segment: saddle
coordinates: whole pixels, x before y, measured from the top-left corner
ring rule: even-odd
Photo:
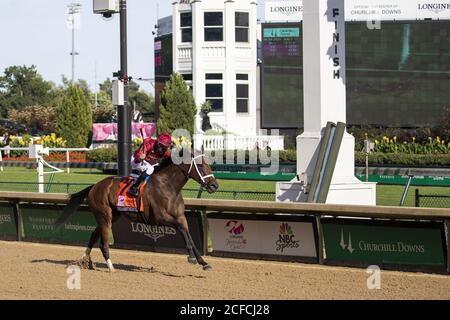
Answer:
[[[118,211],[137,212],[143,212],[144,205],[143,204],[143,196],[142,198],[144,188],[148,181],[148,176],[145,181],[143,181],[139,188],[139,194],[136,198],[128,195],[128,190],[133,184],[137,178],[133,175],[131,176],[123,177],[120,182],[119,188],[116,194],[116,206]]]

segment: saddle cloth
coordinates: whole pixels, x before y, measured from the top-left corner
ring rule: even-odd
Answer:
[[[139,190],[139,194],[136,198],[129,195],[128,192],[129,188],[134,184],[135,179],[132,175],[127,177],[123,177],[120,183],[119,188],[116,195],[116,205],[118,211],[138,212],[142,212],[144,207],[143,204],[143,199],[142,195],[146,184],[147,184],[148,178],[140,185]]]

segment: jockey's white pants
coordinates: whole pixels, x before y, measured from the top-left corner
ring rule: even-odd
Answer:
[[[144,160],[138,163],[135,163],[134,158],[132,156],[131,163],[132,170],[138,170],[139,172],[143,172],[145,171],[147,175],[151,175],[154,171],[154,166]]]

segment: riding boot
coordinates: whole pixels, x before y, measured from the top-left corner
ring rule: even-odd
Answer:
[[[148,176],[145,171],[141,173],[141,174],[130,188],[128,192],[130,196],[137,197],[139,194],[139,187],[141,184],[147,177]]]

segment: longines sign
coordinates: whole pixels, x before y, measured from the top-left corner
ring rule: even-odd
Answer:
[[[345,17],[347,21],[364,21],[379,20],[383,21],[404,20],[420,20],[429,19],[450,20],[450,0],[345,0]],[[294,22],[303,20],[303,0],[295,1],[278,1],[266,2],[265,7],[265,20],[269,22]]]
[[[301,21],[303,18],[303,5],[302,1],[279,1],[275,2],[265,2],[265,20],[268,21],[290,22]]]

